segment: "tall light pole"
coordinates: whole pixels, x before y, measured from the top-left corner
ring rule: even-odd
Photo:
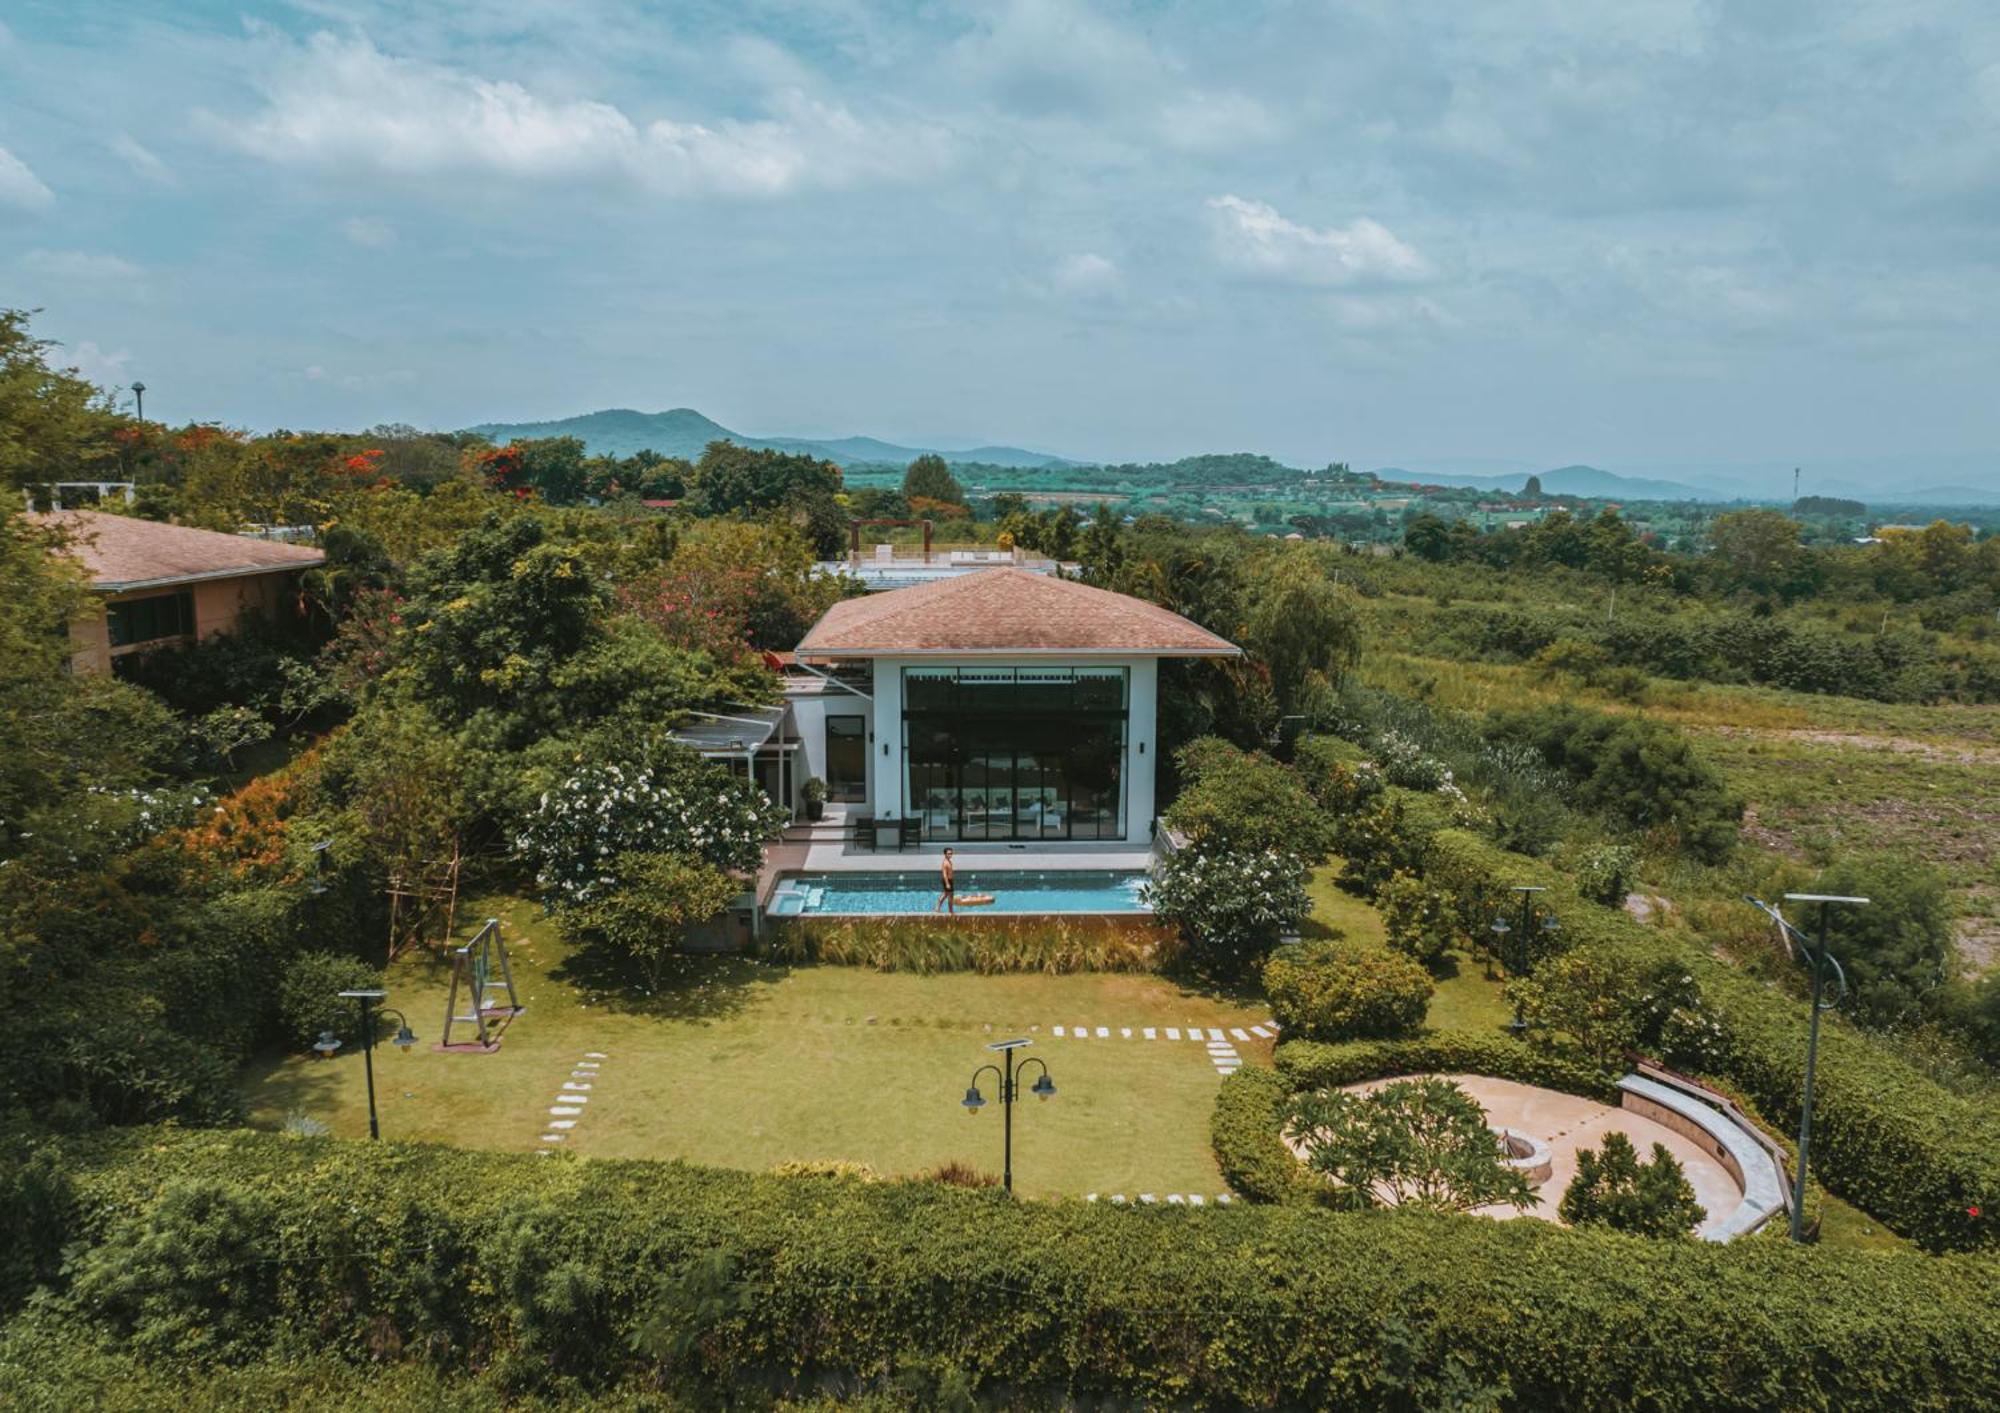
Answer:
[[[143,396],[147,386],[141,381],[136,380],[130,386],[135,399],[136,411],[136,417],[142,428],[145,422],[143,407]]]
[[[1012,1109],[1018,1094],[1014,1051],[1030,1044],[1030,1040],[1023,1038],[990,1043],[986,1049],[1003,1053],[1004,1068],[989,1063],[976,1070],[961,1105],[974,1117],[986,1102],[977,1086],[981,1074],[991,1071],[1000,1082],[1000,1097],[1003,1107],[1003,1184],[1006,1191],[1012,1191],[1011,1140]],[[1055,1096],[1056,1090],[1045,1063],[1038,1058],[1030,1057],[1020,1068],[1031,1062],[1041,1067],[1041,1073],[1030,1091],[1044,1100]]]
[[[1510,924],[1504,916],[1496,916],[1491,928],[1504,952],[1502,962],[1510,978],[1526,976],[1530,968],[1530,939],[1536,928],[1534,895],[1547,890],[1538,885],[1514,885],[1509,889],[1519,897],[1520,911],[1518,925]],[[1522,1016],[1517,992],[1509,1031],[1518,1038],[1527,1027]],[[1556,916],[1544,910],[1539,922],[1540,932],[1552,934],[1560,928]]]
[[[1804,1240],[1804,1211],[1814,1099],[1816,1063],[1821,1014],[1846,998],[1847,985],[1843,969],[1827,949],[1830,915],[1833,905],[1866,906],[1870,900],[1865,897],[1788,893],[1783,896],[1786,902],[1819,905],[1818,938],[1816,944],[1785,920],[1780,910],[1749,896],[1745,899],[1767,913],[1776,923],[1789,951],[1795,948],[1811,968],[1811,993],[1807,1054],[1803,1088],[1797,1169],[1794,1175],[1790,1228],[1791,1239],[1796,1243]],[[1824,1000],[1825,981],[1830,970],[1838,986],[1839,994],[1834,1000]]]
[[[373,1007],[387,996],[381,989],[357,989],[340,991],[338,996],[357,1000],[361,1011],[371,1139],[379,1140],[379,1126],[372,1066],[375,1023]],[[385,1013],[395,1015],[400,1029],[393,1043],[406,1052],[416,1043],[416,1037],[404,1016],[398,1011],[389,1008]]]

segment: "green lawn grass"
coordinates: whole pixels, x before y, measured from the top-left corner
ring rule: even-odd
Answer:
[[[1489,980],[1482,962],[1454,951],[1434,974],[1437,985],[1427,1015],[1427,1024],[1434,1029],[1486,1031],[1504,1027],[1512,1015],[1498,979]],[[1371,904],[1341,889],[1336,882],[1343,863],[1335,858],[1312,872],[1306,885],[1313,908],[1303,932],[1307,936],[1327,936],[1336,931],[1351,939],[1372,945],[1387,946],[1381,916]]]
[[[1248,1026],[1269,1012],[1192,992],[1154,975],[901,975],[838,967],[773,967],[735,958],[687,958],[661,994],[636,1003],[595,988],[533,905],[507,899],[489,906],[502,917],[527,1009],[493,1055],[435,1053],[449,977],[424,960],[391,968],[389,1004],[404,1010],[424,1041],[408,1054],[377,1045],[377,1095],[385,1136],[512,1150],[541,1149],[548,1114],[577,1060],[593,1050],[606,1056],[583,1113],[561,1147],[585,1156],[670,1159],[757,1170],[792,1160],[854,1160],[886,1174],[910,1174],[953,1159],[999,1174],[1002,1122],[997,1102],[971,1118],[959,1103],[989,1041],[1025,1035],[1053,1073],[1059,1096],[1016,1109],[1016,1189],[1030,1195],[1217,1193],[1223,1190],[1207,1138],[1218,1076],[1200,1042],[1141,1039],[1143,1027]],[[327,1123],[338,1136],[366,1134],[366,1097],[359,1055],[329,1060],[273,1056],[245,1076],[253,1123],[275,1126],[294,1110]],[[1110,1028],[1110,1039],[1056,1039],[1056,1025]],[[1237,1042],[1246,1059],[1269,1061],[1268,1044]]]

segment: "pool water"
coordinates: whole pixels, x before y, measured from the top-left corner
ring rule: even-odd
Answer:
[[[993,894],[992,905],[960,909],[965,914],[1129,914],[1150,912],[1139,897],[1147,875],[1142,871],[960,871],[957,876],[958,894]],[[823,873],[799,875],[780,881],[768,907],[771,915],[781,917],[930,913],[941,891],[936,870],[922,873]]]

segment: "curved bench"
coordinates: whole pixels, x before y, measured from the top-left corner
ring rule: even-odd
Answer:
[[[1737,1180],[1743,1189],[1743,1197],[1726,1219],[1702,1232],[1703,1239],[1722,1242],[1756,1230],[1786,1207],[1785,1179],[1765,1143],[1745,1129],[1737,1118],[1687,1092],[1634,1073],[1617,1081],[1622,1107],[1680,1133],[1709,1151]]]

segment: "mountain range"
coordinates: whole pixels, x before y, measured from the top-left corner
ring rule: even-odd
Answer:
[[[1099,463],[1005,445],[912,447],[872,437],[755,437],[733,431],[696,410],[685,407],[650,413],[620,408],[543,422],[485,424],[469,429],[500,442],[515,438],[578,436],[593,454],[628,455],[645,449],[694,460],[711,440],[727,440],[743,446],[807,454],[848,466],[869,463],[904,464],[930,451],[955,464],[976,463],[1029,470],[1089,467]],[[1423,460],[1383,467],[1375,473],[1386,481],[1517,492],[1531,474],[1538,475],[1545,493],[1621,501],[1788,502],[1792,499],[1793,467],[1782,463],[1667,463],[1631,466],[1620,473],[1580,463],[1539,470],[1526,461]],[[2000,458],[1981,456],[1890,456],[1816,463],[1798,480],[1800,493],[1851,498],[1878,505],[2000,506]]]
[[[710,441],[725,440],[745,447],[801,453],[847,465],[872,462],[905,463],[931,451],[952,461],[1034,469],[1075,465],[1065,458],[1008,446],[986,445],[954,450],[907,446],[863,436],[829,438],[753,437],[729,429],[691,408],[678,408],[651,413],[620,408],[543,422],[481,425],[468,429],[495,441],[570,436],[581,439],[591,454],[625,456],[648,449],[663,455],[695,459]]]

